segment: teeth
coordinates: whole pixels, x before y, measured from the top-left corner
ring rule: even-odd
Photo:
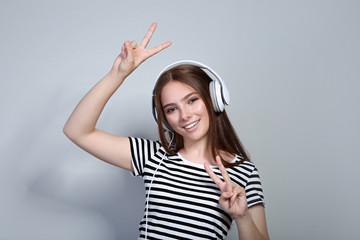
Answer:
[[[189,129],[195,126],[199,121],[197,121],[185,127],[187,129]]]

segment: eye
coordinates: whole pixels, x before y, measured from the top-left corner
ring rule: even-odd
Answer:
[[[172,107],[165,109],[165,113],[168,114],[169,114],[175,111],[177,109],[175,107]]]
[[[199,99],[198,97],[193,97],[195,98],[191,98],[189,101],[189,104],[193,103]]]

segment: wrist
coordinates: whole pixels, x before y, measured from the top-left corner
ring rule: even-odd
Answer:
[[[235,216],[233,216],[233,219],[237,222],[242,222],[250,220],[251,218],[250,212],[249,212],[247,208],[246,210],[243,214],[239,214]]]
[[[122,83],[125,79],[128,76],[120,72],[113,69],[111,69],[109,73],[108,72],[107,77],[111,79],[112,81]]]

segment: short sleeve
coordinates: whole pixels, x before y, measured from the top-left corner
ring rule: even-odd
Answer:
[[[131,154],[131,160],[133,168],[133,173],[131,173],[135,176],[143,176],[145,167],[147,162],[161,146],[159,142],[152,141],[147,139],[133,137],[129,137]]]
[[[259,174],[257,169],[255,168],[254,168],[250,175],[247,183],[245,188],[248,205],[248,207],[255,206],[253,205],[259,204],[263,204],[264,206],[264,196],[262,187]]]

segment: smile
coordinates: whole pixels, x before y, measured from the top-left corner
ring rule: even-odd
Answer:
[[[189,129],[193,127],[198,124],[199,121],[197,121],[193,123],[186,126],[184,127],[187,129]]]

